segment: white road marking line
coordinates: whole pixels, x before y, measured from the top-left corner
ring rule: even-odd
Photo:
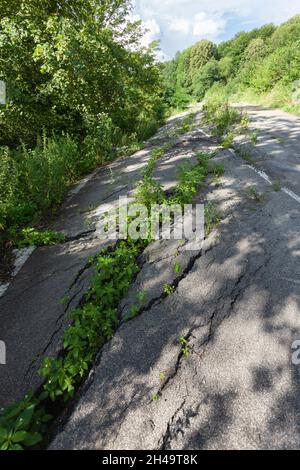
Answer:
[[[246,166],[254,171],[266,181],[271,185],[273,184],[269,176],[262,170],[257,169],[257,168],[251,165],[246,165]]]
[[[300,198],[297,194],[285,187],[281,189],[283,190],[282,191],[284,192],[299,203],[300,203]]]
[[[29,258],[36,248],[37,247],[34,246],[26,248],[19,250],[14,250],[14,253],[16,257],[15,259],[14,268],[12,275],[12,279],[16,276]],[[3,296],[9,287],[11,282],[7,283],[0,283],[0,298]]]
[[[259,169],[251,165],[247,165],[245,166],[253,170],[257,174],[260,176],[267,182],[271,185],[273,184],[272,180],[270,178],[263,170],[259,170]],[[284,187],[280,189],[283,192],[300,204],[300,196],[299,196],[291,190],[285,187]],[[234,155],[236,155],[235,151],[233,149],[229,149],[230,152]]]

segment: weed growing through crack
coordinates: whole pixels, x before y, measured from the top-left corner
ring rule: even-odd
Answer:
[[[143,304],[145,301],[147,297],[147,292],[145,291],[141,291],[143,292],[139,292],[137,295],[137,299],[140,304]]]
[[[152,150],[149,161],[148,162],[146,168],[143,173],[144,178],[145,177],[150,177],[152,174],[154,170],[156,164],[158,160],[164,156],[171,147],[171,144],[168,143],[157,149]]]
[[[152,400],[153,402],[157,402],[160,401],[160,397],[161,398],[159,394],[155,394],[154,396],[153,394]]]
[[[239,110],[230,106],[229,106],[228,102],[221,101],[217,99],[213,99],[206,102],[203,108],[204,117],[204,121],[212,126],[213,126],[212,133],[215,136],[223,138],[224,146],[231,146],[233,139],[234,135],[234,127],[238,124],[244,127],[248,125],[248,120],[247,116],[241,114]]]
[[[182,268],[181,264],[177,261],[174,266],[174,272],[175,274],[179,274],[182,273]]]
[[[229,133],[227,133],[223,139],[221,144],[223,148],[231,148],[234,140],[234,134],[231,130]]]
[[[213,174],[212,182],[216,185],[214,186],[218,187],[221,185],[221,181],[220,176],[224,174],[225,170],[225,168],[223,164],[221,163],[216,163],[212,166],[211,171]]]
[[[250,151],[246,146],[242,146],[237,149],[237,150],[241,157],[242,158],[249,163],[251,163],[251,165],[254,161]]]
[[[138,316],[139,316],[140,312],[140,307],[137,305],[132,305],[130,308],[129,313],[125,320],[127,322],[132,320]]]
[[[250,134],[250,139],[252,143],[254,146],[257,145],[258,139],[258,131],[252,131]]]
[[[264,198],[264,195],[259,192],[256,186],[250,186],[246,191],[248,198],[254,201],[258,202],[262,202]]]
[[[168,296],[172,295],[175,291],[175,287],[173,285],[169,284],[165,284],[163,287],[163,293]]]
[[[159,378],[161,382],[164,382],[166,379],[166,374],[163,372],[162,371],[159,375]]]
[[[215,202],[211,201],[209,201],[205,206],[205,236],[207,236],[211,233],[214,228],[218,227],[221,221],[221,216],[218,208]]]
[[[181,351],[185,358],[188,358],[190,355],[190,349],[188,343],[188,341],[183,337],[181,337],[180,340],[181,347]]]
[[[273,184],[272,187],[275,192],[280,192],[282,188],[282,186],[281,181],[278,179],[276,179]]]

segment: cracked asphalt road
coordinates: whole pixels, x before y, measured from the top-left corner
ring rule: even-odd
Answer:
[[[237,154],[225,150],[218,153],[216,159],[224,164],[225,172],[218,187],[210,180],[197,197],[197,202],[215,201],[222,215],[220,227],[207,238],[200,252],[182,251],[175,243],[155,242],[146,249],[142,258],[142,269],[120,307],[124,319],[135,299],[136,293],[142,291],[148,292],[141,315],[130,322],[123,322],[112,340],[100,351],[93,370],[70,408],[58,424],[50,449],[269,449],[300,449],[300,367],[292,364],[292,343],[300,337],[299,278],[300,235],[300,206],[298,201],[282,191],[277,191]],[[274,179],[280,178],[288,188],[300,196],[299,166],[300,121],[283,113],[290,127],[283,129],[282,112],[248,109],[255,125],[260,128],[259,142],[253,154],[254,163]],[[214,148],[214,144],[196,130],[180,139],[159,163],[155,175],[168,190],[174,183],[174,169],[182,159],[194,157],[195,152]],[[60,266],[66,268],[65,261],[70,255],[70,263],[64,290],[69,289],[73,273],[81,273],[78,279],[81,292],[87,288],[89,274],[86,262],[88,250],[99,250],[99,245],[92,237],[74,242],[74,252],[63,254],[53,252],[53,267],[60,274]],[[42,251],[37,250],[36,255],[27,263],[2,301],[11,307],[13,292],[27,278],[30,294],[38,295],[34,290],[34,282],[49,283],[44,273],[29,279],[30,263],[35,262],[41,272]],[[99,173],[98,181],[93,180],[78,196],[77,208],[89,203],[89,191],[98,197],[98,205],[107,195],[107,181],[103,185],[103,194],[98,194],[104,174]],[[78,217],[72,202],[65,215],[71,237],[83,231],[83,219]],[[50,277],[53,287],[48,283],[48,295],[57,296],[64,274]],[[130,160],[114,163],[122,168],[117,184],[123,187],[131,183],[123,173]],[[138,178],[142,158],[147,159],[147,150],[130,161]],[[293,146],[287,141],[269,141],[270,133],[278,135],[292,133]],[[175,293],[167,298],[162,294],[162,286],[167,282],[175,287]],[[61,309],[50,320],[62,322],[62,329],[67,319]],[[254,186],[262,196],[259,201],[254,200],[249,189]],[[180,275],[175,273],[174,264],[179,261],[183,269]],[[188,355],[183,352],[181,338],[187,341]],[[112,175],[105,168],[107,179]],[[3,322],[2,307],[0,299],[1,317]],[[58,345],[60,332],[56,338]]]
[[[186,113],[170,120],[154,138],[150,139],[144,149],[129,157],[122,158],[96,171],[85,185],[81,184],[64,204],[58,219],[53,224],[52,229],[63,231],[67,237],[67,243],[55,246],[37,248],[12,282],[4,295],[0,299],[0,339],[5,342],[7,351],[7,364],[0,367],[0,407],[6,406],[13,401],[21,399],[28,391],[37,389],[43,382],[38,373],[43,356],[55,356],[61,351],[63,332],[70,323],[70,312],[77,307],[89,287],[89,280],[92,273],[88,265],[89,258],[97,253],[105,246],[105,242],[97,237],[95,227],[100,213],[118,204],[120,196],[130,196],[141,177],[141,171],[147,163],[154,148],[158,148],[168,142],[173,146],[161,161],[161,165],[165,165],[166,159],[173,160],[168,171],[162,170],[158,164],[157,177],[165,188],[169,189],[176,185],[176,166],[186,160],[194,158],[193,149],[199,145],[204,151],[216,148],[212,143],[202,142],[203,134],[197,130],[188,136],[173,137],[170,132],[181,125]]]

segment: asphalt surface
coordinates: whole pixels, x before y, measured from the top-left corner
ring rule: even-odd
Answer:
[[[143,267],[120,308],[124,316],[141,290],[148,293],[141,315],[130,322],[122,323],[115,336],[100,352],[89,378],[66,416],[59,423],[51,444],[52,449],[300,449],[300,366],[292,363],[292,343],[300,338],[300,237],[299,172],[300,120],[277,110],[270,111],[248,106],[253,128],[259,127],[258,143],[252,150],[251,164],[234,151],[219,151],[215,159],[222,161],[226,170],[218,185],[210,180],[197,197],[198,202],[215,201],[223,218],[219,228],[211,233],[200,251],[182,252],[177,245],[158,241],[149,246],[143,255]],[[54,313],[56,302],[71,285],[70,281],[86,261],[88,253],[99,249],[99,241],[80,238],[73,242],[74,252],[59,253],[65,246],[36,251],[20,272],[8,291],[0,301],[1,323],[11,332],[7,325],[22,325],[27,335],[27,343],[23,345],[20,327],[15,364],[26,356],[32,360],[33,349],[28,330],[35,329],[33,334],[42,338],[48,330],[47,345],[53,324],[60,316],[62,323],[54,343],[58,349],[63,328],[67,321],[62,311]],[[174,170],[180,161],[194,158],[197,151],[213,149],[215,145],[199,129],[179,139],[159,163],[155,173],[167,189],[174,185]],[[77,218],[78,210],[97,196],[98,206],[104,203],[107,181],[103,181],[106,170],[88,184],[66,209],[64,221],[74,235],[82,230],[83,220]],[[13,395],[21,394],[31,381],[19,385],[19,374],[12,367],[1,382],[6,402]],[[123,179],[131,159],[113,164],[122,169],[117,184],[123,186],[129,183]],[[147,160],[147,150],[135,156],[132,173],[138,178],[142,158]],[[175,287],[174,294],[166,298],[162,294],[162,286],[167,282]],[[279,180],[291,193],[284,192],[271,184]],[[177,275],[173,267],[179,260],[183,271]],[[83,289],[88,285],[88,271],[82,281]],[[47,280],[48,266],[53,266],[53,273]],[[184,354],[181,338],[186,339],[187,347]],[[23,293],[27,283],[29,287],[28,298]],[[270,180],[265,178],[256,169],[263,170]],[[160,137],[166,139],[165,130]]]

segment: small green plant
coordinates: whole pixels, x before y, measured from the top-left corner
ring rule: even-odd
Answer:
[[[138,183],[135,193],[135,200],[137,204],[143,205],[150,209],[151,205],[156,204],[161,204],[165,201],[165,197],[163,189],[160,183],[156,181],[150,176],[145,176],[143,180]]]
[[[137,295],[137,299],[140,304],[143,304],[146,300],[147,296],[147,292],[145,291],[141,292],[140,291]]]
[[[195,118],[196,113],[190,113],[183,121],[179,127],[175,132],[177,136],[183,135],[187,133],[191,130],[192,124]]]
[[[42,433],[45,431],[46,425],[52,418],[51,416],[46,414],[43,408],[39,407],[39,400],[34,398],[32,394],[28,394],[22,401],[14,403],[0,412],[0,450],[22,450],[29,447],[32,447],[42,441]]]
[[[132,305],[130,308],[130,310],[128,316],[126,317],[126,321],[128,321],[132,320],[137,317],[140,313],[140,307],[136,305]]]
[[[208,173],[208,161],[210,158],[210,154],[200,153],[197,156],[198,163],[196,165],[192,166],[188,164],[181,165],[178,170],[178,184],[175,191],[175,195],[171,198],[170,203],[181,204],[187,204],[191,203],[196,195],[199,188],[201,184],[205,179]]]
[[[258,139],[258,131],[252,131],[250,135],[250,139],[253,145],[257,145]]]
[[[274,191],[276,192],[280,192],[282,188],[282,185],[280,179],[276,179],[273,184],[272,186]]]
[[[59,302],[60,305],[65,306],[67,305],[70,300],[70,297],[68,296],[64,296],[66,297],[61,298]]]
[[[166,380],[166,374],[163,372],[161,372],[159,376],[160,381],[163,382]]]
[[[212,231],[215,228],[220,224],[221,220],[220,212],[219,211],[217,206],[215,202],[211,201],[209,201],[205,206],[204,213],[205,211],[205,236],[208,236]]]
[[[258,190],[256,186],[250,186],[246,191],[247,195],[249,198],[250,199],[257,202],[262,202],[264,197],[263,196]]]
[[[152,401],[155,402],[156,402],[160,401],[160,397],[161,398],[159,394],[154,394],[152,397]]]
[[[172,295],[175,291],[175,287],[169,284],[165,284],[163,287],[163,293],[168,296]]]
[[[203,109],[205,122],[213,126],[213,135],[221,137],[229,134],[235,124],[242,123],[243,117],[239,111],[233,107],[229,106],[228,102],[221,101],[218,99],[213,99],[206,102]]]
[[[181,274],[182,272],[182,268],[181,264],[177,261],[174,266],[174,273],[177,274]]]
[[[218,176],[222,176],[224,174],[225,170],[224,164],[220,163],[214,163],[211,170],[214,175]]]
[[[237,149],[237,150],[240,155],[243,159],[249,163],[253,164],[253,158],[250,151],[248,147],[244,146],[242,146]]]
[[[181,351],[184,356],[184,357],[188,358],[190,355],[190,350],[187,339],[183,337],[181,337],[180,340],[181,347]]]
[[[221,145],[225,148],[231,148],[234,140],[234,133],[232,132],[228,132],[223,139]]]
[[[143,176],[147,178],[151,177],[154,170],[156,164],[158,160],[164,156],[170,148],[172,144],[167,143],[161,147],[153,150],[152,151],[150,155],[150,158],[147,164],[146,168],[143,172]]]
[[[225,168],[223,164],[219,163],[215,163],[212,167],[211,170],[213,174],[212,182],[213,182],[217,187],[221,185],[221,183],[220,176],[224,174]]]
[[[240,123],[242,127],[247,128],[249,127],[250,122],[249,115],[248,117],[245,113],[244,116],[243,114],[240,120]]]

